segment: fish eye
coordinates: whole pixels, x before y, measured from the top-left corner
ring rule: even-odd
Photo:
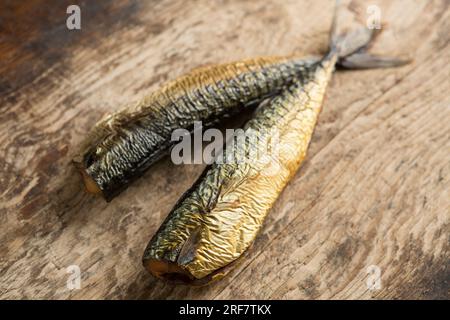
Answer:
[[[86,155],[85,160],[85,164],[86,168],[91,166],[94,163],[95,159],[95,154],[94,156],[93,152],[90,152]]]

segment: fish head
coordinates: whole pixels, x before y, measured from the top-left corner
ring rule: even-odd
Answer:
[[[133,145],[136,133],[132,133],[132,130],[128,130],[126,125],[121,122],[120,126],[117,118],[113,122],[108,119],[96,125],[87,139],[83,144],[78,154],[72,161],[81,173],[87,192],[102,195],[108,202],[126,187],[132,178],[134,178],[143,165],[139,160],[143,159],[142,155],[138,155],[142,150]]]

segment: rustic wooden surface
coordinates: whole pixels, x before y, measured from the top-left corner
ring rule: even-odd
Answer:
[[[450,3],[446,0],[351,1],[345,20],[365,19],[367,4],[379,4],[385,26],[372,51],[389,54],[406,54],[415,58],[414,63],[399,69],[341,72],[335,75],[305,164],[280,197],[252,248],[228,277],[207,287],[192,288],[167,284],[151,277],[141,266],[141,256],[148,241],[176,201],[202,171],[203,166],[175,166],[167,159],[162,160],[140,180],[109,204],[83,192],[80,178],[70,163],[75,148],[101,115],[145,94],[164,82],[200,65],[236,60],[248,57],[299,52],[310,54],[323,52],[327,44],[333,1],[157,1],[81,2],[81,31],[68,31],[65,24],[67,6],[75,1],[2,1],[0,7],[0,298],[54,298],[89,299],[98,298],[193,299],[236,298],[323,299],[449,298],[450,122]],[[381,273],[381,290],[369,290],[366,283],[370,265],[379,266]],[[69,265],[79,265],[82,277],[80,290],[68,290]]]

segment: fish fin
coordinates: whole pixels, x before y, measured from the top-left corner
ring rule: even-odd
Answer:
[[[335,3],[334,12],[331,26],[330,35],[330,41],[329,39],[330,47],[330,51],[332,51],[334,46],[337,42],[337,36],[338,38],[337,31],[337,26],[338,14],[340,2],[340,0],[336,0]]]
[[[330,53],[337,54],[339,58],[351,55],[359,50],[363,50],[370,43],[373,38],[374,33],[373,29],[369,29],[364,27],[360,27],[350,32],[340,34],[338,31],[338,21],[340,5],[340,0],[335,1],[334,13],[330,33]]]
[[[364,52],[362,53],[356,53],[346,57],[339,59],[338,65],[344,68],[349,69],[362,69],[383,68],[396,67],[405,65],[411,62],[413,60],[407,58],[403,59],[402,58],[390,57],[374,55],[369,53]]]
[[[190,233],[189,237],[188,237],[183,245],[177,258],[177,260],[178,264],[182,265],[186,265],[193,261],[195,257],[198,245],[201,238],[201,227],[198,227]]]
[[[373,30],[365,27],[360,27],[352,31],[339,36],[335,36],[331,45],[331,51],[336,53],[340,59],[351,55],[357,52],[364,51],[372,40],[374,35]]]
[[[369,51],[372,47],[376,40],[380,35],[387,24],[385,23],[383,23],[379,29],[375,28],[369,30],[371,30],[371,38],[365,46],[363,46],[354,53],[361,53]]]
[[[369,28],[362,26],[346,33],[338,34],[337,29],[337,20],[340,2],[339,0],[336,0],[335,11],[331,28],[330,39],[330,51],[329,56],[337,55],[337,66],[349,69],[360,69],[381,68],[385,68],[401,66],[410,63],[412,59],[405,59],[390,57],[385,57],[369,54],[367,52],[374,40],[380,33],[382,29]]]

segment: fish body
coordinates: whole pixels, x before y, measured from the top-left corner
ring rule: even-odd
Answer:
[[[84,144],[74,162],[81,172],[88,191],[101,194],[108,202],[145,172],[154,162],[166,154],[174,142],[170,140],[172,132],[176,129],[192,130],[194,122],[202,121],[204,127],[210,126],[221,119],[231,116],[279,92],[319,59],[315,58],[283,57],[264,57],[196,69],[176,80],[169,83],[140,101],[108,116],[97,124],[90,136]]]
[[[254,240],[267,214],[283,189],[298,169],[303,160],[321,109],[323,98],[337,58],[336,54],[310,65],[296,81],[267,103],[258,108],[251,120],[244,127],[244,131],[253,130],[259,134],[258,144],[249,142],[234,145],[224,151],[225,157],[229,152],[244,155],[244,160],[212,164],[173,209],[149,244],[144,254],[144,265],[157,276],[194,284],[202,284],[222,276],[224,268],[243,254]],[[270,148],[270,138],[274,131],[278,133],[277,152],[267,152]]]

